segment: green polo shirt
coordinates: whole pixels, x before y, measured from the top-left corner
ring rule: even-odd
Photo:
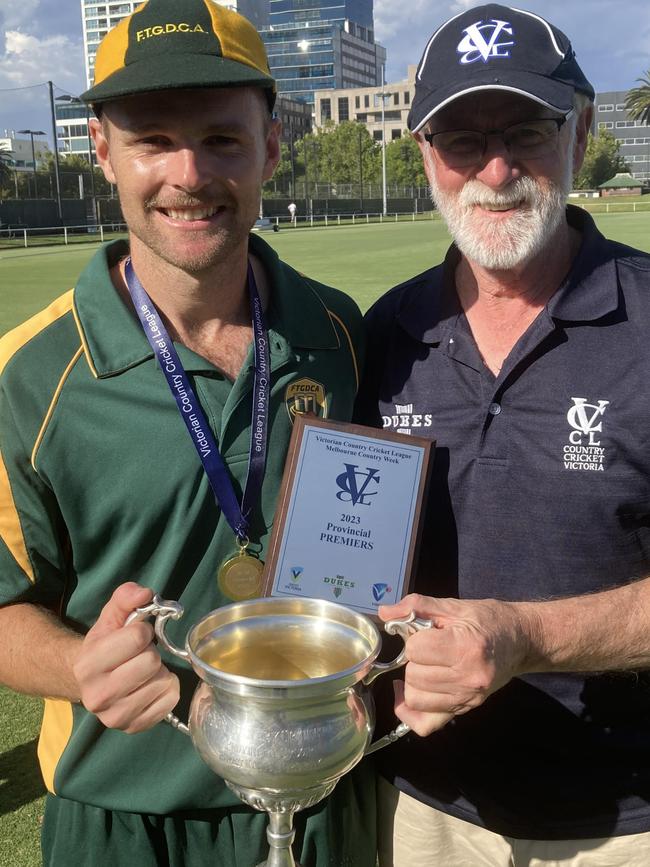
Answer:
[[[98,251],[74,289],[0,341],[0,604],[24,599],[56,607],[66,621],[86,631],[117,586],[132,579],[185,606],[184,618],[168,627],[168,636],[180,646],[190,626],[211,610],[229,602],[219,591],[216,578],[219,565],[237,551],[233,533],[221,513],[190,438],[140,325],[112,286],[108,270],[127,252],[124,242],[115,242]],[[362,344],[361,317],[353,301],[338,291],[306,279],[284,263],[266,243],[252,235],[251,250],[263,261],[271,289],[267,314],[272,378],[268,457],[262,492],[251,521],[251,545],[264,558],[295,411],[309,408],[334,419],[349,419],[357,387],[358,347]],[[81,706],[47,699],[38,753],[47,787],[60,796],[109,809],[159,814],[240,803],[201,759],[188,739],[164,723],[136,736],[108,730]],[[252,348],[234,384],[204,358],[177,344],[178,351],[241,498],[248,465],[253,376]],[[185,719],[197,676],[179,660],[165,655],[165,663],[182,678],[182,700],[177,714]]]

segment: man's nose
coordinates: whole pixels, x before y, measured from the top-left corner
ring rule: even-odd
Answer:
[[[209,162],[199,149],[188,146],[179,148],[169,155],[170,160],[168,182],[178,188],[189,191],[196,191],[204,187],[212,178],[209,168]]]
[[[507,146],[499,134],[488,136],[486,149],[475,177],[493,189],[500,189],[506,186],[515,178],[519,177],[521,173]]]

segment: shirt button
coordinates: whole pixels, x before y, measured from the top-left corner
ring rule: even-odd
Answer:
[[[502,408],[500,404],[496,402],[490,404],[488,409],[489,413],[495,416],[501,413]]]

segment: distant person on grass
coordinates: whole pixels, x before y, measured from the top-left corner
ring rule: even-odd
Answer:
[[[401,867],[534,867],[643,867],[650,864],[650,351],[650,255],[604,239],[586,212],[564,204],[575,173],[581,166],[592,118],[594,91],[578,65],[568,37],[533,13],[489,4],[464,11],[441,26],[428,41],[418,69],[409,126],[419,146],[434,200],[454,240],[444,262],[390,291],[368,313],[369,350],[358,420],[436,440],[434,471],[415,594],[380,612],[388,620],[413,611],[438,627],[410,637],[404,683],[397,682],[395,713],[416,732],[381,754],[380,864]]]
[[[349,419],[357,386],[355,348],[363,344],[360,312],[345,295],[300,276],[250,231],[258,215],[262,183],[271,176],[279,157],[279,124],[270,115],[276,93],[261,40],[246,19],[208,0],[150,0],[108,33],[97,52],[95,84],[84,96],[99,117],[90,122],[99,164],[118,191],[130,239],[102,247],[71,290],[0,343],[1,545],[0,680],[18,690],[47,697],[38,754],[48,790],[42,838],[45,867],[253,866],[267,854],[266,815],[245,806],[201,760],[190,740],[159,721],[180,702],[179,714],[184,717],[197,680],[191,670],[158,653],[150,623],[123,624],[132,610],[149,602],[153,592],[182,602],[186,616],[171,634],[180,645],[188,628],[215,607],[260,592],[260,574],[296,407],[309,394],[318,413]],[[363,765],[341,781],[330,799],[298,815],[295,851],[303,867],[375,867],[374,778]],[[231,584],[223,565],[240,552],[252,558],[247,587]],[[200,460],[205,451],[220,453],[227,471],[218,477]],[[230,484],[236,505],[226,509],[224,493]],[[252,445],[252,407],[257,435]]]

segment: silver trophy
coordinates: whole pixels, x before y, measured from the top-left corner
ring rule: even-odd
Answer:
[[[405,650],[389,664],[376,663],[381,641],[380,632],[370,619],[341,605],[318,599],[296,598],[265,598],[230,604],[208,614],[189,630],[183,651],[168,640],[165,634],[166,621],[182,617],[182,605],[155,597],[150,605],[135,610],[126,623],[155,616],[155,632],[161,644],[171,653],[189,662],[201,680],[191,702],[188,726],[169,713],[167,721],[190,738],[203,759],[244,803],[269,814],[267,836],[270,846],[269,857],[260,867],[296,867],[292,852],[294,813],[318,803],[332,791],[339,779],[365,756],[403,736],[410,729],[403,724],[374,744],[370,744],[374,726],[374,705],[367,687],[378,676],[405,664]],[[411,617],[385,624],[385,631],[406,638],[417,629],[430,628],[432,623]]]

